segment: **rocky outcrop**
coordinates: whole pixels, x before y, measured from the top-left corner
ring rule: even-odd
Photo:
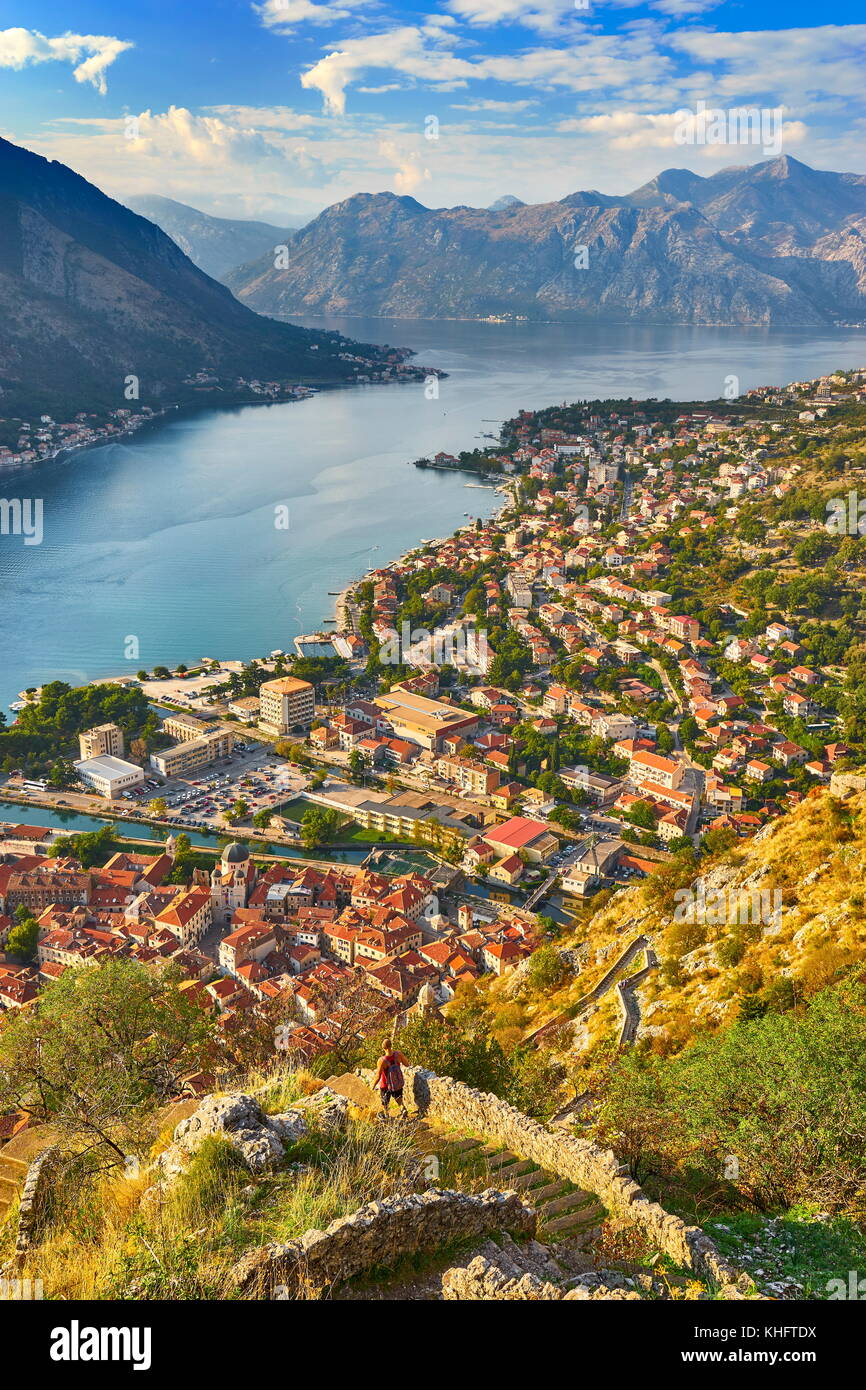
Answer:
[[[256,1097],[242,1093],[206,1096],[196,1110],[176,1126],[172,1144],[159,1159],[162,1176],[171,1178],[181,1171],[187,1159],[210,1137],[225,1139],[239,1152],[253,1174],[260,1175],[280,1167],[284,1161],[286,1146],[306,1137],[312,1127],[331,1132],[344,1128],[348,1117],[348,1100],[324,1088],[313,1096],[299,1100],[294,1108],[282,1114],[266,1115]]]
[[[311,1230],[299,1239],[284,1243],[273,1243],[244,1256],[234,1270],[237,1289],[245,1298],[316,1299],[349,1279],[379,1267],[390,1268],[409,1255],[441,1250],[453,1242],[498,1231],[534,1235],[537,1214],[514,1193],[488,1190],[478,1196],[439,1188],[422,1193],[396,1196],[369,1203],[351,1215],[334,1221],[324,1230]]]
[[[866,777],[863,773],[845,772],[835,772],[831,774],[829,788],[831,795],[840,798],[844,798],[853,793],[866,791]]]

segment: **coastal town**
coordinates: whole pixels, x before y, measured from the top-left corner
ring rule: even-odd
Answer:
[[[298,382],[241,377],[225,378],[204,367],[181,381],[176,404],[154,407],[139,400],[140,382],[135,374],[120,378],[117,386],[125,399],[135,403],[129,406],[77,411],[71,419],[61,421],[44,412],[31,420],[14,417],[0,418],[0,474],[66,457],[74,451],[131,436],[144,426],[162,420],[180,408],[195,409],[207,406],[282,403],[310,399],[321,387]],[[388,349],[374,358],[346,350],[337,353],[337,359],[346,365],[352,381],[359,384],[390,383],[427,380],[432,370],[409,361],[412,355],[408,349]]]
[[[253,662],[207,660],[84,688],[127,703],[116,717],[73,728],[78,754],[46,764],[25,740],[66,698],[62,683],[20,693],[18,719],[0,737],[5,808],[0,851],[0,1009],[23,1009],[67,969],[117,956],[178,968],[190,993],[228,1029],[255,1015],[275,1022],[275,1047],[309,1059],[337,1048],[346,1030],[423,1006],[445,1009],[463,984],[510,973],[593,903],[692,854],[746,839],[860,760],[863,736],[845,683],[848,649],[856,639],[856,603],[816,622],[825,602],[820,567],[832,560],[843,591],[862,566],[858,525],[839,525],[837,503],[808,495],[818,461],[841,475],[834,492],[847,499],[865,462],[845,446],[866,405],[866,368],[697,407],[666,402],[583,403],[520,413],[503,426],[500,443],[461,461],[501,489],[501,509],[369,572],[339,595],[333,630],[310,634]],[[13,803],[99,817],[106,831],[66,834],[61,823],[15,823]],[[164,843],[148,853],[135,822],[164,828]],[[429,466],[457,467],[462,459],[442,455]]]

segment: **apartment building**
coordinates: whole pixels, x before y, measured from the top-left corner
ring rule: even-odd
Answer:
[[[229,757],[234,743],[233,732],[217,729],[213,732],[202,737],[179,743],[151,755],[149,764],[165,778],[182,776],[201,768],[221,758]]]
[[[634,783],[651,782],[669,790],[678,789],[683,775],[683,769],[680,763],[653,753],[635,752],[630,761],[630,778]]]
[[[260,712],[259,723],[264,731],[280,735],[288,734],[297,726],[308,726],[314,717],[315,709],[315,692],[312,684],[294,677],[281,677],[264,683],[260,689]]]
[[[445,756],[438,759],[436,763],[436,771],[440,778],[459,787],[470,795],[484,796],[489,794],[499,786],[499,773],[482,765],[462,758]]]
[[[207,721],[199,719],[191,714],[181,713],[167,715],[162,724],[162,732],[179,742],[189,742],[198,740],[212,733],[218,729],[218,724],[214,720]]]
[[[119,726],[113,723],[107,723],[79,733],[79,743],[80,759],[84,761],[106,755],[121,759],[125,751],[124,735]]]
[[[532,592],[531,587],[524,575],[517,571],[513,571],[506,577],[506,589],[515,608],[529,610],[532,606]]]

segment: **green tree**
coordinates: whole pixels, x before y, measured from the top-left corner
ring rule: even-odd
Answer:
[[[26,916],[21,920],[17,921],[9,930],[6,941],[6,952],[28,964],[35,956],[38,937],[38,922],[32,917]]]
[[[539,992],[545,994],[556,989],[562,984],[568,973],[568,969],[558,951],[551,945],[541,947],[534,952],[530,959],[527,972],[530,985]]]
[[[362,782],[366,768],[366,764],[363,753],[358,748],[353,748],[350,752],[348,758],[348,766],[351,777],[354,782]]]
[[[16,1015],[0,1034],[0,1107],[21,1109],[39,1123],[50,1123],[76,1151],[85,1153],[96,1168],[122,1164],[130,1151],[140,1151],[149,1141],[148,1122],[155,1109],[175,1095],[183,1075],[203,1068],[212,1057],[215,1025],[211,1017],[179,989],[180,976],[171,970],[157,975],[136,961],[115,960],[83,970],[69,971],[45,988],[35,1006]]]
[[[103,863],[117,850],[118,845],[116,825],[103,825],[99,830],[58,837],[51,848],[51,855],[58,858],[70,857],[76,859],[85,870]]]

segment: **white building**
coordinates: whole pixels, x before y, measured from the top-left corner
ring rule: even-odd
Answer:
[[[106,798],[115,798],[134,787],[142,785],[145,780],[144,770],[136,765],[114,756],[106,755],[78,761],[74,765],[80,779]]]

